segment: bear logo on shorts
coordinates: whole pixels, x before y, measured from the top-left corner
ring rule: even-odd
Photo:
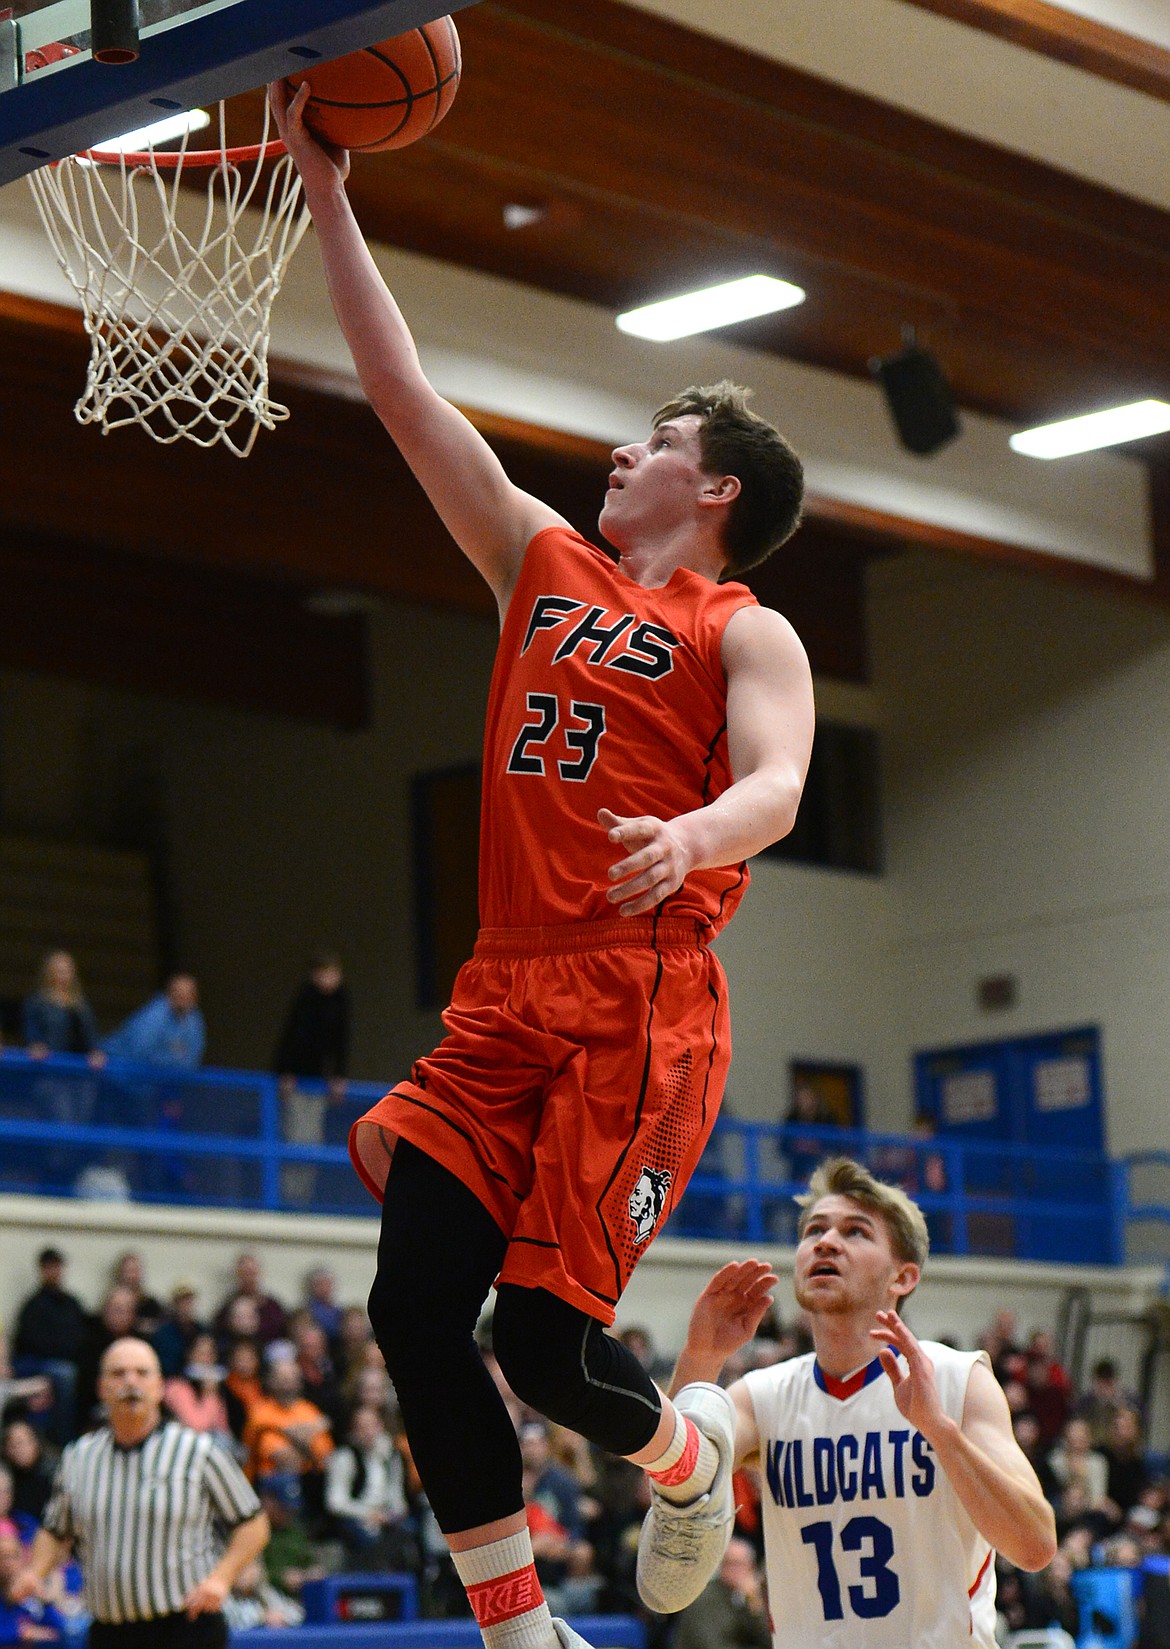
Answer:
[[[656,1170],[643,1166],[630,1194],[628,1202],[628,1211],[635,1228],[635,1243],[642,1244],[652,1235],[661,1215],[672,1180],[672,1174],[667,1170]]]

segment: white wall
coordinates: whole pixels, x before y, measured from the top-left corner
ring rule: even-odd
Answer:
[[[1109,1147],[1116,1153],[1167,1144],[1164,1098],[1170,1073],[1170,737],[1170,616],[1150,606],[1115,600],[1018,572],[917,555],[875,567],[871,608],[876,684],[886,715],[888,894],[897,914],[891,1007],[907,1049],[1097,1023],[1103,1030]],[[976,1007],[975,980],[988,973],[1015,973],[1020,984],[1018,1007],[989,1015]]]
[[[99,818],[122,752],[139,747],[153,753],[165,784],[181,956],[201,982],[212,1063],[267,1067],[288,1000],[315,950],[334,945],[343,955],[354,996],[354,1077],[394,1078],[440,1033],[438,1015],[416,1011],[410,839],[410,779],[414,773],[478,759],[495,633],[493,621],[417,608],[385,607],[371,616],[372,726],[362,733],[344,733],[289,720],[10,674],[0,676],[0,780],[5,828],[58,833],[78,827],[78,795]],[[52,783],[22,776],[37,760],[38,735],[68,743],[54,709],[81,732],[72,744],[85,771],[80,778],[68,763]]]
[[[727,1096],[732,1109],[741,1118],[781,1121],[790,1101],[788,1063],[795,1058],[833,1064],[856,1064],[864,1068],[866,1124],[897,1128],[909,1121],[906,1057],[890,1012],[888,977],[895,914],[888,885],[883,878],[843,874],[762,859],[752,866],[753,882],[736,917],[718,941],[717,950],[729,977],[732,1009],[733,1061]]]

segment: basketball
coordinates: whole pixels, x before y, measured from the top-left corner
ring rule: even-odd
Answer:
[[[311,94],[304,110],[305,123],[319,138],[357,153],[405,147],[429,134],[449,110],[459,83],[461,63],[458,33],[449,15],[402,34],[286,77],[291,91],[307,80]]]

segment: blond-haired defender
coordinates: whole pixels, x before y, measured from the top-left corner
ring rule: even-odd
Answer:
[[[1007,1402],[985,1356],[917,1339],[901,1317],[901,1307],[918,1283],[929,1246],[924,1216],[905,1193],[874,1178],[864,1166],[842,1156],[819,1166],[802,1203],[794,1280],[796,1299],[810,1320],[814,1352],[747,1375],[722,1393],[714,1383],[728,1357],[754,1335],[778,1278],[759,1260],[728,1265],[714,1277],[695,1306],[671,1392],[698,1381],[703,1400],[731,1409],[736,1464],[753,1463],[760,1469],[768,1588],[774,1649],[804,1649],[812,1641],[838,1649],[994,1649],[994,1551],[1024,1570],[1042,1569],[1057,1549],[1053,1513],[1012,1432]],[[686,1512],[656,1498],[644,1526],[639,1561],[639,1588],[650,1607],[679,1609],[707,1583],[710,1543],[691,1543],[703,1556],[702,1568],[687,1560]]]

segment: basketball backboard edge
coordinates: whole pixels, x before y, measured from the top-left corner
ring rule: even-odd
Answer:
[[[329,59],[460,10],[477,0],[211,0],[186,14],[142,31],[142,52],[134,63],[114,65],[97,63],[86,52],[32,73],[0,94],[0,184],[120,134],[146,126],[175,110],[201,106],[260,86],[317,59]],[[86,0],[59,0],[18,22],[0,20],[0,29],[7,33],[7,58],[22,64],[27,51],[89,30],[89,9]]]

